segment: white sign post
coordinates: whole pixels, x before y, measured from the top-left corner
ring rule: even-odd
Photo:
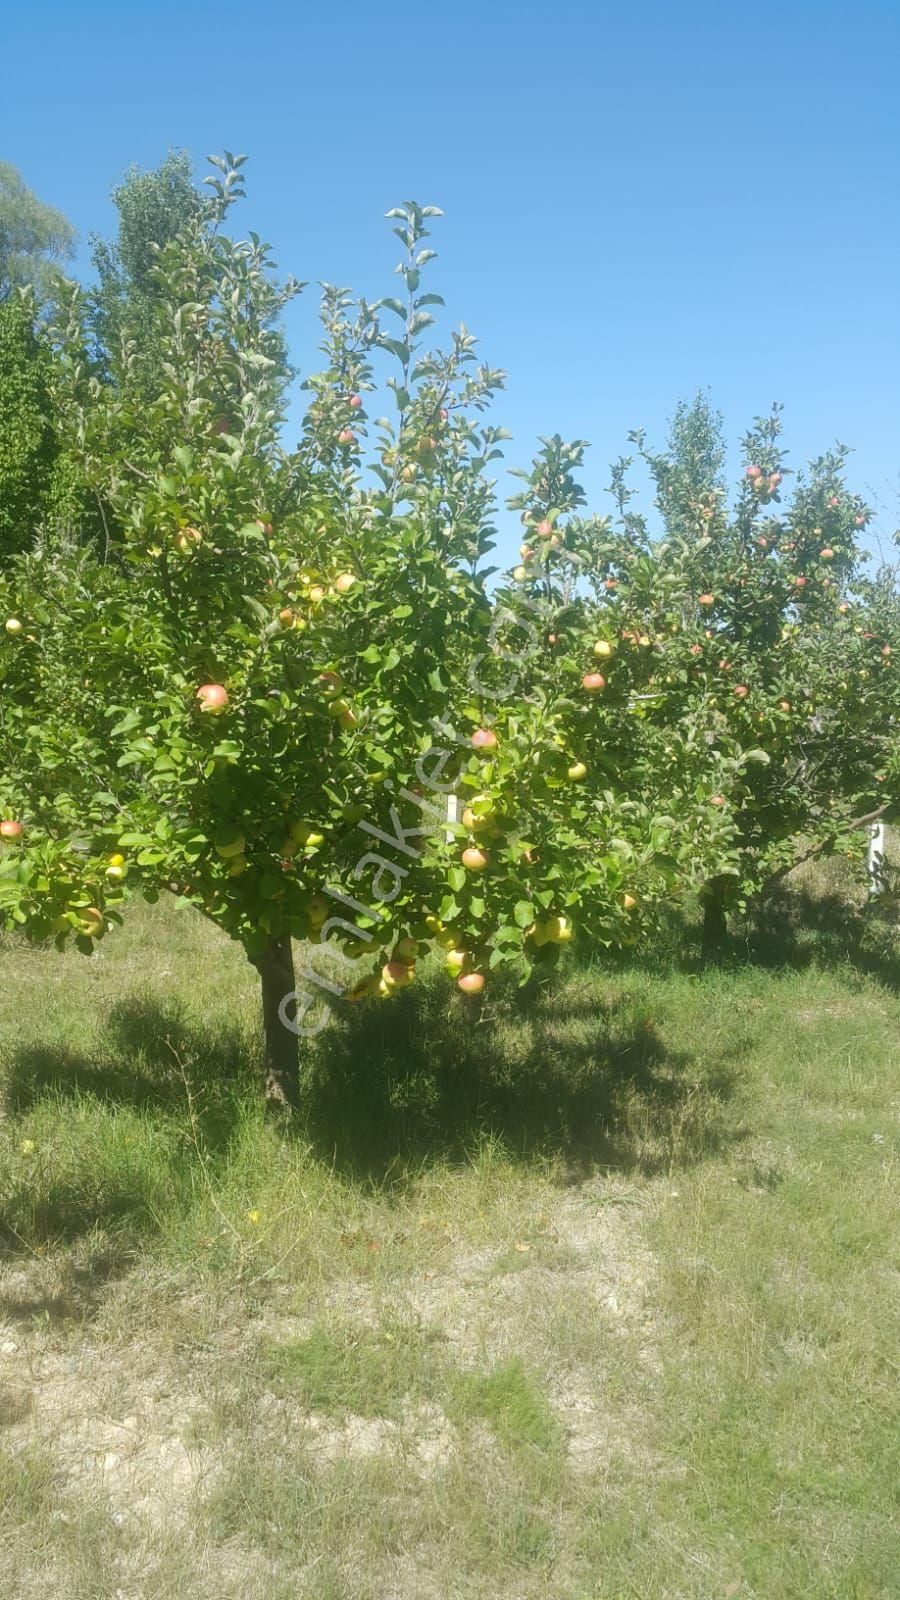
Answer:
[[[869,898],[875,898],[884,892],[885,888],[884,864],[885,860],[885,825],[879,822],[871,825],[869,839],[868,856]]]

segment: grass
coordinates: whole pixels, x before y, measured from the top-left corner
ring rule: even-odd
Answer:
[[[396,1600],[488,1596],[503,1600],[701,1600],[725,1594],[748,1600],[885,1600],[896,1593],[898,1428],[898,940],[887,920],[860,916],[835,889],[810,879],[739,937],[722,966],[703,970],[677,928],[645,960],[604,969],[571,961],[547,990],[496,993],[480,1012],[428,980],[389,1007],[341,1018],[311,1047],[304,1063],[305,1117],[290,1133],[266,1123],[253,1094],[259,1060],[253,971],[210,929],[172,906],[138,913],[89,960],[5,945],[0,1027],[0,1589],[18,1597],[263,1600]]]

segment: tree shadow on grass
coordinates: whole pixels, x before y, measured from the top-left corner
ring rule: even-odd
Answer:
[[[703,950],[702,927],[698,914],[690,907],[670,907],[654,940],[639,951],[610,952],[606,960],[611,971],[638,971],[658,976],[675,971],[698,973],[711,969],[734,970],[752,966],[771,971],[844,970],[872,979],[893,993],[900,993],[900,906],[890,901],[869,905],[854,903],[842,892],[811,891],[785,882],[771,889],[751,906],[745,916],[731,916],[728,937],[714,953]]]
[[[802,890],[781,887],[754,906],[744,925],[735,932],[734,949],[759,967],[805,970],[811,967],[850,968],[897,994],[900,990],[900,944],[898,940],[897,912],[888,906],[856,907],[838,894],[811,894]]]
[[[153,1001],[130,999],[117,1003],[104,1021],[104,1048],[91,1056],[56,1047],[29,1045],[13,1053],[6,1064],[3,1097],[8,1110],[20,1115],[47,1098],[89,1099],[111,1106],[124,1106],[193,1120],[207,1148],[214,1151],[227,1145],[237,1118],[241,1099],[251,1088],[260,1063],[250,1041],[237,1030],[197,1029],[176,1006],[166,1010]]]
[[[515,1158],[557,1160],[573,1177],[601,1167],[651,1172],[700,1159],[736,1135],[725,1132],[724,1102],[731,1093],[737,1060],[699,1068],[690,1053],[671,1051],[651,1021],[630,1017],[625,1003],[603,1002],[595,977],[563,996],[551,989],[518,990],[497,979],[488,1003],[473,1002],[429,978],[384,1005],[337,1006],[326,1030],[302,1048],[302,1113],[285,1129],[348,1176],[375,1183],[398,1182],[436,1162],[466,1160],[477,1145],[490,1138]],[[67,1099],[133,1108],[168,1126],[191,1127],[213,1161],[227,1149],[261,1081],[259,1040],[224,1027],[200,1032],[179,1015],[153,1003],[123,1001],[114,1008],[105,1027],[105,1054],[98,1058],[33,1046],[21,1050],[8,1062],[6,1096],[11,1111],[26,1112],[46,1100]]]
[[[555,1160],[574,1179],[598,1168],[653,1172],[703,1159],[736,1135],[725,1127],[724,1103],[732,1093],[736,1059],[705,1067],[700,1080],[692,1054],[670,1050],[651,1020],[635,1020],[624,1005],[600,1005],[595,982],[580,995],[560,997],[551,991],[517,990],[494,981],[491,1000],[483,1006],[462,999],[440,982],[406,991],[389,1003],[356,1011],[344,1006],[308,1052],[303,1067],[304,1126],[317,1151],[349,1175],[376,1182],[399,1181],[434,1162],[464,1160],[481,1140],[491,1139],[513,1158]]]

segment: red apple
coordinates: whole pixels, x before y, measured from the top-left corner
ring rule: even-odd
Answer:
[[[710,797],[710,804],[720,807],[726,804],[725,797],[719,794],[717,794]]]
[[[544,539],[550,539],[554,533],[553,525],[549,520],[545,518],[538,523],[536,529],[538,536]]]
[[[362,396],[357,393],[354,393],[350,395],[348,403],[351,408],[355,410],[361,408],[363,404]]]
[[[385,982],[395,988],[408,986],[413,980],[415,976],[415,968],[412,963],[395,960],[391,960],[382,967],[382,977]]]
[[[460,976],[457,980],[457,985],[464,994],[472,995],[481,993],[485,984],[484,975],[477,973],[471,973]]]
[[[793,586],[797,588],[805,588],[807,581],[804,576],[798,576],[793,579]]]
[[[227,708],[229,701],[228,691],[220,684],[204,684],[196,692],[196,697],[200,704],[201,712],[212,714],[220,714]]]
[[[352,447],[356,442],[356,437],[352,430],[348,428],[342,428],[338,434],[337,439],[338,444],[344,447]]]
[[[746,477],[752,481],[759,479],[762,475],[762,469],[757,465],[749,465],[746,469]]]
[[[609,591],[614,591],[618,585],[616,579],[610,577],[604,580],[604,587]]]
[[[828,561],[833,559],[835,553],[833,549],[829,547],[825,547],[820,552],[820,559]]]
[[[733,691],[734,696],[740,699],[746,697],[749,692],[747,686],[741,685],[736,685]]]
[[[23,835],[23,826],[19,821],[11,819],[0,821],[0,837],[9,840],[17,840]]]
[[[471,846],[462,851],[461,858],[462,864],[467,870],[477,872],[483,871],[487,865],[488,859],[486,853],[476,846]]]
[[[704,593],[698,597],[698,603],[700,606],[707,607],[714,605],[715,601],[715,597],[709,593]]]
[[[472,734],[471,739],[472,746],[477,749],[492,749],[496,747],[498,742],[496,734],[492,729],[484,728],[479,728]]]
[[[602,691],[606,685],[606,681],[602,674],[593,672],[589,672],[584,675],[582,679],[582,686],[587,692],[594,693]]]
[[[690,646],[689,653],[695,656],[701,655],[703,647],[698,642]]]
[[[854,518],[855,526],[860,527],[864,526],[867,520],[866,514],[859,514]]]

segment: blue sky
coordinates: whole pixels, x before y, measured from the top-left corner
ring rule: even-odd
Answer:
[[[854,447],[851,482],[883,506],[875,526],[887,538],[898,523],[900,468],[900,4],[787,0],[782,4],[591,4],[456,0],[456,4],[271,3],[46,5],[38,1],[4,16],[0,149],[39,194],[63,208],[83,237],[112,228],[109,189],[129,164],[155,165],[170,147],[187,147],[198,160],[222,146],[249,153],[249,199],[237,215],[274,243],[280,265],[301,278],[350,284],[371,298],[394,290],[395,243],[381,214],[406,196],[442,206],[433,286],[446,295],[449,316],[478,333],[485,358],[509,372],[496,417],[514,433],[509,463],[525,463],[540,432],[592,440],[586,483],[593,502],[602,507],[609,466],[636,425],[660,442],[676,400],[708,385],[734,443],[754,415],[781,399],[795,465],[839,439]],[[308,369],[316,343],[313,290],[291,313],[292,353]],[[501,553],[510,558],[517,536],[506,518]]]

